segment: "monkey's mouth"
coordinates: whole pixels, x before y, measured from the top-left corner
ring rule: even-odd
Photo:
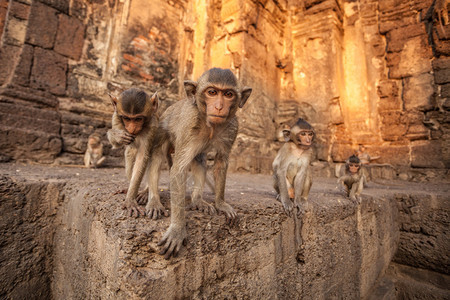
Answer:
[[[226,116],[214,115],[208,115],[208,120],[209,122],[214,124],[215,123],[222,123],[226,120]]]

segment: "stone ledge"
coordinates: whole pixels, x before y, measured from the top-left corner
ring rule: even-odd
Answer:
[[[114,191],[126,187],[124,169],[88,169],[0,164],[0,172],[12,185],[25,187],[38,183],[62,186],[60,192],[55,194],[56,200],[49,196],[39,205],[43,207],[57,203],[51,222],[46,228],[51,228],[52,258],[47,258],[52,268],[51,292],[54,299],[87,298],[140,299],[197,298],[317,298],[366,298],[377,280],[386,270],[397,248],[399,239],[397,207],[394,195],[401,193],[431,194],[442,193],[430,187],[394,182],[386,186],[373,184],[365,190],[362,205],[356,206],[335,190],[334,179],[315,178],[310,196],[314,211],[304,216],[302,231],[294,220],[285,216],[272,191],[270,175],[228,174],[226,200],[236,208],[240,219],[238,226],[226,226],[224,216],[207,216],[199,212],[187,212],[188,242],[179,257],[166,261],[158,253],[157,243],[169,224],[169,218],[156,221],[145,218],[136,219],[125,217],[120,207],[125,195],[111,195]],[[168,179],[164,171],[160,186],[163,205],[169,206]],[[213,195],[205,190],[205,200],[212,201]],[[301,246],[297,237],[300,231],[304,242]],[[33,216],[39,220],[46,214]],[[39,200],[30,197],[31,202]]]

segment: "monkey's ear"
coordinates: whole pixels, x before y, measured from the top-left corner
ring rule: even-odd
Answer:
[[[156,111],[158,109],[159,105],[159,98],[157,92],[156,92],[151,96],[150,101],[150,103],[153,109],[153,111]]]
[[[184,83],[184,88],[188,98],[192,98],[195,104],[195,97],[197,86],[197,82],[189,80],[185,80]]]
[[[116,109],[118,100],[115,96],[110,93],[108,93],[109,96],[112,104],[114,107],[114,109]]]
[[[241,99],[239,103],[239,108],[242,108],[251,94],[252,92],[252,88],[248,87],[244,87],[241,93]]]
[[[290,133],[291,131],[289,125],[287,128],[282,130],[283,135],[285,142],[288,142],[290,139]]]

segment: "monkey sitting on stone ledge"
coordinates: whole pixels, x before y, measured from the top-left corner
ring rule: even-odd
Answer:
[[[88,168],[94,167],[95,168],[102,166],[105,160],[105,158],[103,155],[103,146],[102,144],[100,135],[96,133],[92,133],[88,138],[87,149],[85,153],[84,159],[85,167]]]
[[[307,200],[312,183],[312,179],[310,165],[312,154],[312,144],[314,140],[315,134],[312,126],[302,118],[299,118],[292,128],[288,125],[283,125],[283,135],[286,142],[278,152],[272,164],[273,170],[274,188],[278,194],[277,197],[281,202],[285,211],[288,216],[292,214],[294,209],[297,209],[296,213],[298,217],[309,209]]]
[[[361,203],[361,197],[360,195],[366,182],[366,178],[360,159],[356,155],[352,155],[347,159],[345,166],[346,174],[338,178],[337,183],[339,188],[341,188],[352,201],[357,203]]]

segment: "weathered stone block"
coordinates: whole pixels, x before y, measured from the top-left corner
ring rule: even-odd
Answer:
[[[411,148],[411,166],[421,168],[444,168],[445,166],[442,160],[442,153],[441,142],[432,140],[433,141],[420,141],[414,142]]]
[[[35,49],[33,68],[32,69],[30,86],[34,88],[46,90],[57,95],[62,95],[65,93],[66,83],[67,59],[60,55],[52,51],[39,48]]]
[[[34,51],[33,47],[27,44],[26,44],[22,46],[22,51],[20,55],[20,59],[18,64],[15,70],[15,73],[13,79],[13,83],[18,84],[24,86],[28,86],[30,81],[30,76],[32,61],[34,53]]]
[[[427,108],[431,106],[431,99],[434,93],[433,79],[433,75],[426,73],[417,76],[409,77],[404,79],[403,96],[404,106],[406,110],[419,109]]]
[[[73,17],[68,16],[61,13],[58,17],[58,32],[57,32],[54,50],[59,53],[63,55],[67,56],[77,61],[80,57],[82,52],[84,41],[84,34],[85,28],[81,21]]]
[[[405,144],[399,144],[401,145],[393,144],[378,146],[369,146],[367,152],[373,157],[379,156],[379,158],[371,162],[374,164],[384,164],[388,163],[395,166],[409,166],[410,162],[410,150],[409,145]]]
[[[9,77],[14,70],[15,65],[18,58],[19,58],[20,52],[20,48],[16,46],[8,45],[4,44],[0,49],[0,85],[4,84],[9,78]]]
[[[386,36],[387,40],[387,52],[398,52],[402,50],[407,40],[422,35],[427,35],[425,30],[424,25],[419,23],[420,24],[414,24],[404,27],[394,29],[388,32]]]
[[[412,76],[424,73],[429,73],[431,70],[431,58],[433,57],[431,47],[429,47],[427,39],[425,35],[407,40],[399,54],[399,60],[398,64],[394,64],[390,67],[389,78],[400,78]]]
[[[26,42],[35,45],[45,48],[52,48],[55,40],[58,23],[57,11],[54,9],[37,1],[33,1],[31,8],[27,30]]]
[[[11,1],[10,8],[10,15],[22,20],[27,20],[29,15],[30,9],[30,5],[29,5],[15,1]]]
[[[66,14],[69,14],[70,0],[41,0],[41,2],[46,4]]]
[[[402,109],[402,102],[399,96],[395,97],[381,97],[378,102],[378,111],[380,112],[396,110],[399,111]]]
[[[435,70],[434,76],[435,80],[436,83],[439,84],[450,83],[450,68],[448,69]]]
[[[407,132],[407,122],[405,122],[405,118],[401,112],[386,112],[380,114],[382,121],[381,133],[384,140],[391,141],[395,141],[399,139]]]
[[[343,162],[347,160],[349,156],[353,155],[355,152],[351,144],[341,143],[334,143],[331,148],[331,157],[334,162]]]
[[[12,45],[21,46],[24,42],[27,28],[27,24],[26,20],[22,20],[15,18],[9,18],[8,22],[7,22],[5,30],[3,36],[4,43]]]
[[[379,83],[377,91],[379,96],[381,97],[385,97],[398,96],[399,92],[399,88],[398,85],[399,81],[395,80],[381,80]]]
[[[442,57],[435,59],[432,61],[432,65],[434,70],[441,70],[450,69],[450,57]]]
[[[441,97],[445,97],[450,98],[450,83],[448,84],[444,84],[446,85],[441,86]]]

